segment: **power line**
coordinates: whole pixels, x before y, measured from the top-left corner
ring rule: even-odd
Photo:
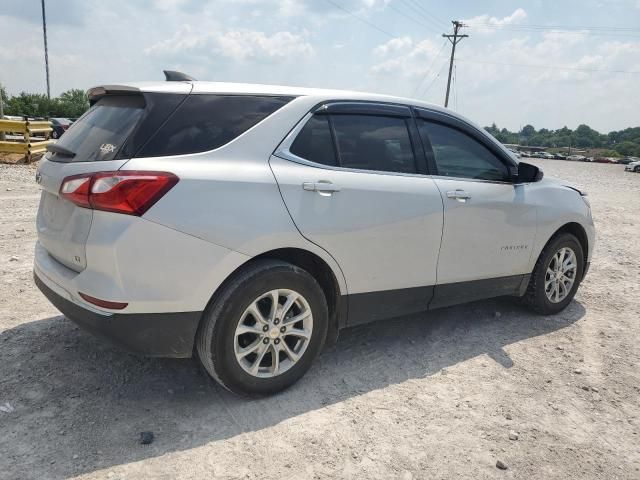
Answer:
[[[335,7],[343,11],[362,22],[370,27],[387,36],[391,38],[397,38],[397,36],[390,33],[381,28],[364,18],[358,15],[338,4],[332,0],[324,0],[329,3]]]
[[[412,4],[416,6],[426,17],[433,19],[434,24],[435,24],[440,28],[447,25],[447,23],[436,16],[430,13],[421,3],[416,0],[409,0]],[[400,0],[404,2],[406,0]]]
[[[592,72],[612,73],[629,74],[640,74],[640,71],[613,70],[603,69],[595,69],[579,67],[568,67],[552,65],[540,65],[524,64],[483,60],[462,58],[457,61],[472,63],[496,65],[512,66],[517,67],[532,68],[547,69]]]
[[[408,15],[394,6],[390,3],[386,5],[398,14],[425,28],[430,29],[434,28],[417,19],[413,17]]]
[[[454,111],[458,111],[458,99],[457,78],[457,65],[454,65],[453,84],[454,107]]]
[[[446,59],[439,70],[438,74],[434,77],[432,81],[420,96],[422,97],[426,97],[426,95],[430,90],[432,86],[433,86],[444,70],[447,64],[447,63]]]
[[[415,97],[416,94],[421,85],[422,85],[430,73],[437,59],[441,54],[447,42],[446,38],[436,55],[435,55],[424,76],[416,86],[413,92],[412,97]]]
[[[430,17],[425,14],[425,10],[418,4],[417,5],[412,2],[410,3],[406,0],[400,0],[404,5],[414,13],[418,15],[421,19],[425,21],[437,29],[441,29],[446,24],[440,23],[434,20]]]
[[[593,36],[629,37],[636,38],[640,37],[640,32],[632,30],[626,31],[616,31],[610,32],[603,30],[578,30],[556,29],[530,28],[513,25],[507,26],[503,26],[492,24],[475,24],[469,24],[469,28],[490,29],[496,31],[500,30],[502,31],[521,32],[540,33],[542,32],[547,33],[571,35],[581,34]]]
[[[640,29],[632,27],[616,27],[594,26],[579,26],[557,25],[522,24],[512,24],[511,27],[517,27],[537,29],[547,29],[576,30],[594,30],[617,31],[633,31],[640,32]],[[501,27],[495,23],[487,22],[470,22],[469,25],[479,25],[495,27]]]

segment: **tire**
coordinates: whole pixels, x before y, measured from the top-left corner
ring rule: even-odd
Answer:
[[[634,172],[638,173],[639,171],[640,173],[640,166],[636,166],[634,169]]]
[[[196,338],[196,347],[199,359],[208,374],[230,391],[243,396],[258,397],[273,394],[291,386],[305,374],[324,345],[328,326],[328,307],[323,291],[318,283],[308,272],[288,263],[275,260],[260,260],[251,264],[228,279],[214,296],[203,316]],[[273,297],[270,293],[277,290],[280,307],[286,307],[286,297],[282,292],[292,292],[291,298],[298,298],[281,320],[272,313]],[[305,319],[285,327],[285,323],[305,312],[311,312]],[[238,359],[236,353],[253,349],[256,351]],[[243,327],[252,330],[244,335],[236,333]],[[309,338],[299,337],[297,332],[310,332]],[[269,331],[255,333],[265,327]],[[267,322],[258,322],[258,315]],[[278,334],[283,328],[288,332]],[[267,353],[261,353],[267,347]],[[253,371],[257,362],[257,371]]]
[[[527,289],[522,299],[524,304],[538,313],[547,315],[557,313],[563,310],[572,300],[582,279],[584,268],[584,255],[582,246],[574,235],[567,233],[562,233],[553,237],[543,249],[536,263]],[[553,295],[553,285],[550,285],[552,291],[550,299],[547,292],[548,278],[548,268],[554,271],[554,257],[563,249],[569,249],[574,253],[576,266],[571,287],[565,290],[565,295],[561,298]],[[552,279],[551,284],[555,283]]]
[[[53,130],[52,135],[51,135],[53,139],[58,139],[59,136],[56,130]]]

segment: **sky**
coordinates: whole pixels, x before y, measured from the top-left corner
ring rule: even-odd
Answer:
[[[468,24],[461,32],[470,36],[458,44],[449,107],[483,125],[496,124],[514,131],[527,124],[552,129],[587,124],[603,133],[640,125],[640,0],[482,0],[182,0],[46,0],[51,95],[73,88],[87,89],[95,85],[163,79],[162,69],[180,70],[202,80],[277,84],[367,91],[418,98],[441,106],[444,101],[451,45],[441,35],[452,31],[451,19]],[[0,0],[0,82],[10,94],[46,91],[40,0]]]

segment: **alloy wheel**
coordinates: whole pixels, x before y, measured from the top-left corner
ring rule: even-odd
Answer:
[[[255,377],[270,378],[282,374],[294,366],[300,359],[309,345],[313,328],[313,316],[308,301],[298,292],[288,289],[276,289],[262,294],[248,306],[240,318],[234,333],[234,350],[236,359],[244,371]]]
[[[545,293],[550,302],[555,303],[560,303],[568,296],[575,282],[577,273],[577,260],[575,252],[570,247],[562,247],[553,255],[547,267],[545,275]]]

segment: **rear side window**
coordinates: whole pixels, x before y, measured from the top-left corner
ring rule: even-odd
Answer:
[[[63,134],[57,144],[67,150],[74,153],[74,156],[53,154],[50,160],[65,162],[81,162],[114,160],[132,131],[139,122],[145,111],[145,102],[143,97],[139,95],[125,95],[123,96],[109,96],[101,99]]]
[[[332,166],[338,165],[335,153],[330,127],[328,115],[314,115],[305,125],[295,139],[290,148],[290,152],[300,157],[316,163]]]
[[[191,94],[136,156],[141,157],[177,155],[201,152],[215,149],[228,143],[289,102],[291,97],[258,96],[244,95],[225,95]]]
[[[410,173],[417,173],[417,167],[409,134],[405,119],[397,117],[375,116],[369,115],[341,114],[331,116],[337,144],[340,166],[348,168],[389,172]]]
[[[426,144],[430,141],[433,151],[438,175],[454,177],[501,181],[508,181],[510,178],[507,166],[486,147],[471,137],[453,128],[424,120],[418,120],[418,129]]]

